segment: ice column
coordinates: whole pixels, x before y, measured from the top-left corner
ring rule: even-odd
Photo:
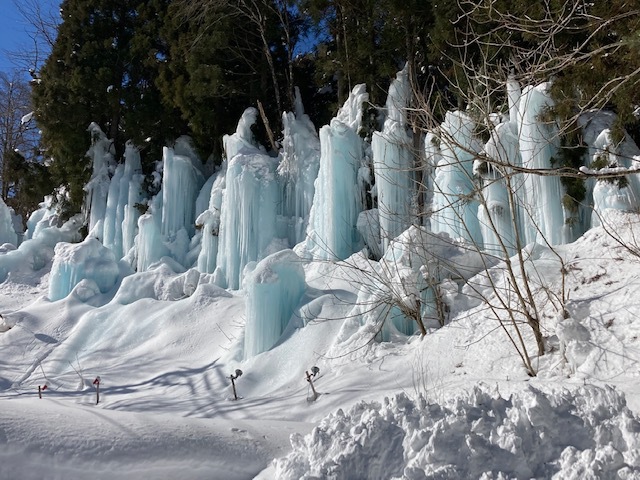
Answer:
[[[520,211],[526,243],[537,241],[542,242],[542,237],[553,246],[571,241],[569,232],[565,225],[562,199],[564,192],[559,177],[525,174],[522,182],[523,192]],[[534,87],[529,87],[523,91],[519,107],[520,120],[519,131],[519,143],[522,162],[522,166],[528,169],[548,169],[552,167],[551,160],[557,154],[559,145],[559,133],[555,122],[545,121],[541,118],[553,104],[548,92],[550,84],[544,83]]]
[[[14,245],[16,248],[18,245],[18,237],[14,228],[12,212],[3,200],[0,197],[0,245],[7,243]]]
[[[399,72],[390,87],[386,104],[387,115],[382,132],[373,132],[372,145],[376,191],[377,189],[380,232],[383,253],[391,240],[401,233],[413,223],[414,218],[412,206],[414,187],[413,170],[412,142],[407,130],[406,111],[410,94],[410,87],[408,77],[408,66]]]
[[[84,190],[86,191],[85,206],[85,215],[88,215],[88,228],[91,235],[101,240],[103,239],[102,223],[105,217],[107,205],[107,199],[110,183],[110,176],[114,167],[114,159],[111,150],[113,141],[109,140],[96,123],[91,123],[88,130],[91,134],[92,141],[92,145],[86,155],[92,159],[92,176],[89,182],[85,185]]]
[[[197,262],[197,267],[200,272],[207,273],[214,273],[217,265],[217,259],[219,243],[219,236],[222,201],[225,186],[226,164],[223,164],[220,170],[212,175],[213,183],[211,187],[209,202],[208,207],[196,220],[196,225],[202,230],[201,247]]]
[[[283,250],[269,256],[257,264],[253,270],[249,272],[245,278],[245,288],[247,293],[245,337],[244,342],[244,357],[248,358],[272,348],[281,336],[289,322],[302,297],[306,287],[304,271],[301,260],[292,250]]]
[[[358,189],[358,173],[363,156],[363,143],[357,132],[360,126],[362,103],[369,98],[364,85],[359,85],[354,88],[345,104],[334,119],[320,130],[321,157],[318,177],[315,183],[315,193],[310,216],[306,249],[314,258],[323,260],[336,259],[344,259],[361,248],[362,244],[357,228],[358,215],[363,210]]]
[[[515,253],[517,245],[515,232],[517,227],[513,217],[514,213],[511,208],[510,193],[515,196],[510,176],[502,176],[509,167],[499,167],[490,163],[491,159],[503,165],[521,165],[518,140],[515,132],[517,128],[516,124],[509,121],[497,125],[491,132],[490,138],[484,148],[484,154],[490,161],[476,161],[474,165],[474,171],[482,180],[482,201],[478,211],[478,215],[485,251],[500,256],[511,256]]]
[[[222,202],[220,223],[219,242],[215,276],[217,284],[225,288],[238,289],[242,283],[242,271],[249,262],[261,260],[268,253],[267,249],[276,237],[276,227],[278,203],[280,199],[278,182],[276,176],[277,158],[272,158],[255,145],[250,127],[257,119],[257,109],[248,108],[240,120],[235,134],[225,137],[224,141],[228,162],[225,182],[226,186]]]
[[[204,177],[202,171],[202,165],[199,159],[189,151],[185,150],[184,139],[179,139],[174,148],[165,147],[163,151],[164,168],[163,173],[163,186],[162,233],[170,239],[183,229],[191,236],[195,233],[195,201],[199,191],[204,183]]]
[[[283,114],[284,138],[282,144],[282,158],[277,170],[282,182],[282,214],[287,224],[287,237],[291,246],[300,243],[305,237],[315,190],[314,183],[318,174],[320,159],[320,143],[314,125],[304,111],[299,91],[296,86],[295,114],[287,111]]]
[[[439,149],[436,154],[439,159],[436,169],[433,184],[433,198],[431,224],[432,231],[448,233],[454,239],[464,239],[482,247],[482,238],[477,216],[478,202],[474,197],[476,189],[473,178],[473,164],[475,153],[480,151],[481,146],[473,134],[474,122],[466,113],[459,111],[451,111],[446,113],[445,120],[440,128],[440,134],[436,145]]]

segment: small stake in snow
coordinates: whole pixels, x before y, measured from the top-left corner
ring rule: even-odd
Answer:
[[[100,380],[101,382],[100,376],[97,376],[93,382],[93,386],[94,384],[96,387],[96,406],[99,402],[99,398],[100,384]]]
[[[47,389],[47,385],[46,384],[42,386],[38,386],[38,388],[39,398],[42,399],[42,392]]]
[[[319,373],[319,369],[316,365],[311,368],[311,373],[308,371],[305,372],[306,376],[306,379],[310,386],[313,393],[313,397],[309,399],[311,400],[309,401],[314,401],[317,399],[318,395],[315,389],[312,380],[313,376],[314,378]]]
[[[241,369],[236,369],[235,371],[235,375],[233,374],[229,377],[232,383],[233,392],[234,396],[234,400],[238,400],[235,383],[235,380],[240,377],[243,373]]]

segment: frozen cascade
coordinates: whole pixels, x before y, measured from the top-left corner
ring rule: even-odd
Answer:
[[[305,239],[315,189],[314,184],[317,177],[320,163],[320,143],[315,127],[304,111],[299,90],[296,86],[295,113],[289,112],[283,113],[284,138],[282,144],[282,158],[277,170],[282,182],[282,209],[281,213],[287,222],[287,235],[290,245],[296,245]]]
[[[525,243],[535,242],[544,243],[541,236],[552,245],[567,243],[572,241],[569,227],[565,222],[565,215],[562,204],[564,191],[558,176],[523,175],[523,194],[520,198],[520,212]],[[552,104],[548,91],[550,84],[544,83],[534,87],[528,87],[523,92],[519,107],[520,116],[519,133],[519,141],[522,166],[529,169],[548,169],[552,167],[551,160],[557,154],[559,146],[559,136],[556,122],[544,122],[540,118]],[[517,188],[518,193],[522,189]]]
[[[222,201],[220,222],[219,243],[215,274],[216,282],[224,288],[239,289],[242,283],[243,268],[250,262],[262,259],[269,253],[268,248],[276,237],[277,212],[280,195],[276,172],[278,159],[271,157],[255,144],[250,128],[257,118],[257,111],[253,108],[248,108],[244,113],[238,124],[236,133],[223,139],[228,161],[225,183],[225,190]]]
[[[248,264],[244,287],[247,293],[246,310],[246,322],[244,344],[244,355],[245,359],[256,355],[273,347],[282,335],[299,303],[306,288],[305,277],[301,259],[291,250],[283,250],[273,254],[256,264]]]
[[[320,144],[321,152],[319,173],[315,183],[315,193],[311,211],[307,242],[304,249],[318,260],[345,259],[362,247],[362,241],[356,227],[359,215],[362,210],[361,198],[357,191],[359,168],[364,155],[362,139],[358,135],[361,119],[362,103],[369,99],[364,85],[357,85],[352,91],[349,97],[334,119],[320,130]]]
[[[515,232],[518,225],[514,219],[509,196],[509,189],[514,190],[509,176],[504,178],[499,168],[487,162],[477,161],[474,164],[474,173],[482,179],[482,201],[479,207],[478,215],[485,251],[502,257],[506,256],[503,247],[509,257],[515,254],[517,245]],[[504,164],[521,165],[518,140],[515,132],[516,124],[509,121],[497,125],[491,132],[491,136],[484,148],[484,155],[488,158]]]
[[[85,205],[85,215],[88,215],[88,229],[91,235],[101,240],[103,239],[102,222],[105,217],[107,206],[107,200],[110,184],[110,177],[115,167],[113,155],[111,152],[113,143],[100,128],[96,123],[92,122],[87,130],[91,133],[92,144],[86,155],[92,159],[92,175],[90,181],[86,184],[84,188],[86,192]]]
[[[205,180],[202,171],[202,164],[198,158],[187,154],[184,145],[185,141],[178,140],[175,148],[164,147],[163,152],[163,160],[164,166],[162,188],[163,199],[162,218],[162,234],[170,240],[183,228],[190,237],[195,233],[195,201],[199,191]]]
[[[435,177],[433,181],[433,201],[432,206],[431,229],[435,232],[441,232],[449,234],[454,239],[464,238],[482,248],[482,238],[477,213],[479,203],[474,197],[476,186],[473,180],[473,169],[474,152],[479,152],[481,148],[479,141],[473,136],[474,122],[466,113],[459,111],[451,111],[446,114],[444,123],[440,126],[440,134],[438,140],[434,140],[430,149],[439,159],[435,171]]]
[[[17,248],[18,245],[18,236],[15,231],[14,226],[12,211],[0,197],[0,245],[6,244],[10,244]]]
[[[117,261],[112,251],[105,247],[95,238],[87,237],[84,241],[78,244],[72,244],[64,242],[58,243],[55,248],[55,255],[50,275],[49,292],[49,300],[54,301],[64,298],[83,280],[93,282],[99,292],[105,293],[115,286],[119,278],[120,273]]]
[[[390,241],[409,227],[414,222],[414,213],[412,207],[412,202],[415,184],[412,173],[413,169],[412,141],[407,131],[406,111],[410,95],[410,87],[408,77],[408,66],[405,66],[390,86],[386,106],[387,117],[382,132],[373,132],[372,145],[376,190],[377,188],[380,232],[383,253],[388,246]]]

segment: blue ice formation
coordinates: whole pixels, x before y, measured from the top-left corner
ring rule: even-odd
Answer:
[[[284,332],[306,289],[305,276],[302,264],[302,259],[291,250],[282,250],[267,257],[257,264],[252,263],[247,266],[247,272],[245,278],[245,289],[247,294],[246,309],[246,322],[244,344],[244,357],[249,358],[267,350],[274,346]]]
[[[377,192],[381,250],[385,251],[391,241],[413,224],[415,219],[414,196],[417,191],[414,175],[415,158],[414,160],[412,138],[408,132],[406,113],[410,97],[410,87],[408,75],[408,65],[406,65],[390,86],[386,105],[386,118],[382,132],[374,132],[372,139],[372,147],[376,188]]]
[[[235,134],[225,137],[224,142],[228,163],[225,177],[225,188],[221,206],[219,241],[215,275],[219,285],[225,288],[238,289],[242,283],[243,268],[250,262],[257,261],[265,257],[271,244],[276,238],[277,215],[280,193],[276,173],[278,159],[270,156],[255,143],[251,129],[257,118],[257,110],[249,107],[244,113],[239,123]]]
[[[49,300],[55,301],[66,297],[81,281],[86,280],[93,282],[100,293],[106,293],[116,285],[120,275],[120,270],[116,258],[112,251],[105,247],[97,239],[89,237],[82,242],[75,244],[63,242],[58,243],[55,248],[55,255],[50,275],[49,292]]]
[[[337,115],[331,122],[320,129],[320,167],[315,186],[315,191],[308,230],[306,250],[316,259],[322,260],[345,259],[363,246],[357,227],[358,217],[363,208],[361,197],[357,190],[359,184],[358,177],[364,154],[363,142],[358,133],[361,122],[362,104],[368,100],[365,85],[357,85]]]

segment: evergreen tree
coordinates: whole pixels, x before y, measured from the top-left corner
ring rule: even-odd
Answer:
[[[139,6],[128,0],[64,0],[61,6],[62,21],[58,28],[57,38],[34,86],[33,95],[38,123],[42,131],[42,142],[48,156],[52,158],[51,172],[56,183],[67,186],[70,194],[70,212],[78,211],[83,198],[83,187],[88,178],[87,159],[85,155],[91,143],[87,128],[91,122],[96,122],[114,141],[115,157],[120,160],[126,140],[133,139],[141,146],[145,138],[152,137],[160,146],[180,131],[179,117],[164,109],[155,81],[158,71],[157,62],[163,58],[156,32],[169,1],[140,2]],[[145,153],[148,161],[157,160],[159,146]]]

